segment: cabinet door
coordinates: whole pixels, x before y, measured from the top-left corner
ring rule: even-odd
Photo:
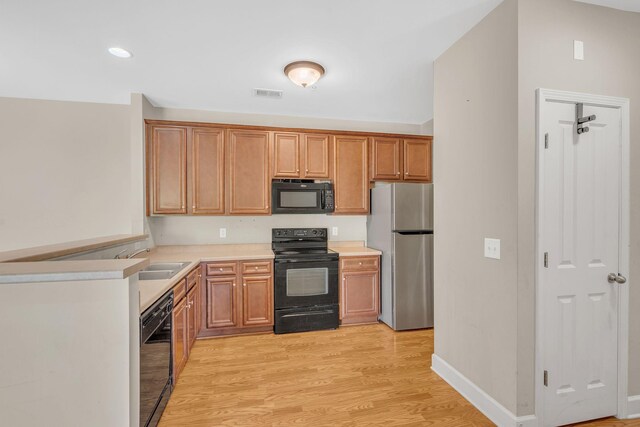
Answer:
[[[187,321],[187,307],[186,298],[183,298],[179,303],[174,306],[172,321],[173,326],[172,331],[173,359],[173,370],[174,384],[185,365],[188,357]]]
[[[273,324],[273,284],[271,275],[259,275],[254,276],[243,276],[243,326],[267,326]]]
[[[196,290],[194,287],[187,295],[186,299],[187,303],[187,347],[189,352],[195,341],[197,334],[197,309],[196,302],[197,304]]]
[[[366,214],[369,210],[369,190],[368,186],[367,149],[367,137],[341,136],[336,136],[334,144],[335,186],[335,213],[340,214]]]
[[[369,271],[371,272],[342,272],[341,297],[340,311],[343,323],[353,323],[376,322],[379,311],[379,276],[378,272]]]
[[[151,169],[150,178],[150,189],[153,201],[151,214],[186,214],[186,165],[187,131],[185,127],[162,126],[151,126],[151,134],[150,149],[151,153],[149,165]]]
[[[431,182],[432,178],[432,154],[431,149],[432,145],[430,140],[406,139],[404,141],[404,179],[409,180],[416,181]]]
[[[302,146],[302,167],[301,176],[304,178],[330,178],[330,136],[317,134],[304,134]]]
[[[372,137],[371,147],[372,151],[371,156],[372,180],[397,181],[402,180],[402,157],[403,153],[402,146],[402,140],[397,138]]]
[[[191,179],[192,214],[224,214],[224,167],[225,163],[224,136],[224,130],[207,128],[192,128]]]
[[[295,178],[300,176],[300,135],[296,133],[274,133],[273,138],[273,163],[274,167],[273,174],[274,177],[285,177]]]
[[[230,201],[229,214],[269,214],[270,183],[269,162],[269,132],[260,131],[229,130],[230,171],[229,197]]]
[[[206,279],[206,328],[234,327],[237,326],[237,302],[236,279],[235,275],[230,277],[215,277]]]

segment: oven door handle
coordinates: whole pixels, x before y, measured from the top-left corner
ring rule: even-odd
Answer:
[[[279,264],[292,263],[313,263],[313,264],[321,262],[338,262],[338,258],[320,257],[316,257],[318,258],[308,259],[277,259],[276,258],[275,263]]]
[[[301,313],[288,314],[281,317],[282,318],[298,317],[305,316],[320,315],[327,314],[331,314],[334,312],[331,310],[323,310],[321,311],[313,311]]]

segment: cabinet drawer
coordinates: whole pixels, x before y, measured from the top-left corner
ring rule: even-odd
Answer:
[[[206,263],[206,276],[217,276],[236,275],[237,271],[237,262],[217,262],[213,263]]]
[[[187,283],[186,279],[182,279],[173,287],[174,297],[174,306],[181,300],[184,298],[187,292],[186,283]]]
[[[241,263],[241,271],[243,275],[250,274],[267,274],[271,273],[272,269],[272,260],[262,260],[260,261],[247,261]]]
[[[198,282],[198,277],[200,273],[200,268],[196,267],[187,275],[186,280],[187,291],[190,291],[194,285]]]
[[[341,267],[342,271],[364,271],[379,270],[379,256],[369,256],[367,257],[345,257],[340,259]]]

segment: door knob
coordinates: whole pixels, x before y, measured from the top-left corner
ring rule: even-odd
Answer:
[[[624,276],[615,274],[616,273],[610,273],[607,278],[609,283],[613,283],[615,282],[619,284],[623,284],[626,283],[627,279]]]

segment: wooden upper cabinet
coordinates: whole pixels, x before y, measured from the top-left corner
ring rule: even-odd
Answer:
[[[404,180],[432,182],[432,145],[431,140],[417,139],[404,139]]]
[[[270,133],[266,131],[240,130],[230,130],[228,134],[229,160],[229,214],[270,214],[270,206],[269,138]]]
[[[149,133],[151,138],[149,145],[150,151],[148,160],[150,168],[149,178],[150,182],[149,189],[151,199],[150,208],[150,213],[157,214],[187,214],[186,204],[187,200],[187,174],[186,170],[187,148],[187,131],[186,127],[164,126],[150,126]]]
[[[294,178],[300,176],[300,135],[296,133],[284,133],[276,132],[273,136],[273,177]]]
[[[348,136],[334,136],[334,158],[335,214],[366,214],[369,210],[368,162],[368,137]]]
[[[398,138],[374,137],[371,140],[371,178],[374,180],[398,181],[403,179],[402,172],[403,141]]]
[[[310,179],[315,178],[330,178],[330,136],[326,134],[302,134],[301,177]]]
[[[191,155],[191,213],[213,215],[225,213],[224,195],[225,173],[225,152],[224,139],[225,131],[221,129],[207,128],[192,128],[191,135],[192,146]]]

